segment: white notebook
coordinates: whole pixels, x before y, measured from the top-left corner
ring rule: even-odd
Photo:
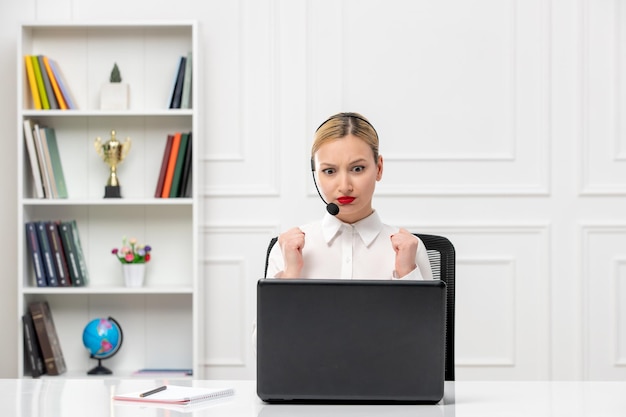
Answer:
[[[193,404],[198,402],[221,398],[234,395],[234,390],[230,388],[217,389],[213,388],[193,387],[172,385],[166,385],[166,389],[147,396],[140,396],[150,390],[116,395],[112,396],[114,400],[161,404],[175,404],[182,405]]]

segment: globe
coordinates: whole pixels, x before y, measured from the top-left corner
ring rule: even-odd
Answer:
[[[110,358],[117,353],[122,344],[123,338],[123,333],[121,327],[117,321],[111,317],[106,318],[97,318],[92,320],[85,326],[82,337],[83,343],[86,348],[89,352],[91,358],[98,360],[98,365],[86,373],[90,375],[95,375],[112,374],[112,371],[102,365],[102,360]]]

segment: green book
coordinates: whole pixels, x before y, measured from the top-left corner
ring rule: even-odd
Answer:
[[[186,151],[188,145],[189,139],[189,133],[182,133],[180,146],[176,161],[172,182],[169,195],[170,198],[176,198],[178,195],[178,191],[181,185],[181,181]]]
[[[87,285],[89,281],[89,277],[87,267],[85,256],[83,251],[80,237],[76,220],[71,220],[69,223],[71,227],[70,227],[73,238],[74,247],[76,252],[81,275],[83,279],[82,285]]]
[[[192,75],[192,53],[190,52],[188,53],[186,62],[182,93],[181,104],[180,108],[187,109],[191,109],[191,97]]]
[[[56,137],[54,129],[49,127],[44,127],[46,141],[47,141],[54,177],[57,190],[58,198],[68,198],[68,194],[65,180],[62,165]]]
[[[50,105],[48,100],[46,91],[38,58],[38,56],[34,55],[31,58],[34,72],[38,88],[38,90],[41,100],[43,109],[46,110],[50,109]]]

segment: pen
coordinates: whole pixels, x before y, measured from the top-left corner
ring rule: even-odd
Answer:
[[[162,386],[154,389],[140,394],[140,397],[145,397],[159,392],[167,389],[167,386]]]

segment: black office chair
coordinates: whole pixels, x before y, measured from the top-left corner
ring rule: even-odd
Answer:
[[[450,381],[455,381],[454,349],[455,331],[455,249],[451,242],[446,238],[441,236],[424,234],[415,234],[425,245],[429,259],[434,279],[440,279],[446,283],[447,298],[446,317],[445,360],[445,380]],[[267,250],[266,256],[264,277],[266,277],[269,263],[269,253],[279,238],[275,237],[270,240]]]

